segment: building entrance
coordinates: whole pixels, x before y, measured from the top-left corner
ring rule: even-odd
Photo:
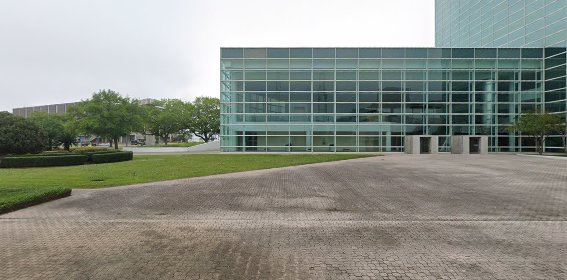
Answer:
[[[420,142],[420,153],[423,154],[427,154],[431,153],[430,144],[431,146],[431,138],[427,137],[421,137],[419,138]]]

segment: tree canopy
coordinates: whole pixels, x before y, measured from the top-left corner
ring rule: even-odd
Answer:
[[[76,120],[68,115],[49,114],[46,112],[34,112],[30,120],[40,127],[44,134],[47,151],[63,145],[65,150],[70,150],[70,146],[78,144],[77,138],[79,133],[78,132]]]
[[[16,116],[6,112],[0,112],[0,155],[7,154],[14,154],[37,153],[41,152],[44,147],[44,135],[42,129],[38,125],[31,121],[22,117]]]
[[[174,99],[165,99],[163,100],[157,101],[150,104],[145,107],[146,114],[144,123],[146,132],[156,136],[156,140],[163,139],[165,144],[167,145],[169,139],[169,135],[179,133],[184,129],[183,120],[187,113],[187,104],[180,100]]]
[[[204,141],[207,142],[214,140],[214,136],[220,134],[220,101],[218,98],[206,97],[198,97],[193,103],[190,110],[191,111],[187,126],[191,132]]]
[[[518,121],[510,128],[510,131],[515,132],[519,132],[524,135],[535,138],[536,150],[539,154],[543,154],[544,150],[543,144],[547,136],[560,131],[562,123],[563,123],[560,115],[550,114],[546,112],[541,113],[531,112],[520,116]]]
[[[51,150],[56,147],[60,145],[58,139],[63,130],[64,123],[63,116],[61,115],[50,114],[46,112],[34,112],[31,117],[30,120],[40,127],[43,132],[45,138],[45,142],[47,150]]]
[[[118,141],[121,136],[126,136],[135,131],[140,131],[143,129],[142,122],[142,110],[138,102],[127,97],[123,97],[117,92],[110,90],[103,90],[94,94],[90,100],[83,101],[71,108],[71,115],[77,119],[79,128],[86,133],[95,135],[113,140],[116,149],[118,149]]]

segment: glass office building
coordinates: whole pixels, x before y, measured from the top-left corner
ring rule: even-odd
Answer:
[[[452,135],[489,135],[489,151],[534,151],[533,139],[507,131],[523,112],[544,111],[567,116],[567,0],[436,0],[436,48],[221,48],[221,147],[223,151],[372,152],[402,151],[405,135],[438,135],[440,151],[449,151]],[[546,151],[562,151],[561,135],[552,135],[545,143]]]
[[[550,113],[567,116],[566,72],[567,56],[565,52],[567,45],[567,0],[436,0],[436,47],[455,47],[480,48],[485,47],[546,48],[546,57],[544,61],[544,86],[545,93],[543,97],[544,103],[541,109]],[[560,151],[562,146],[560,135],[553,135],[546,141],[546,149],[550,151]]]
[[[535,149],[532,139],[509,133],[507,129],[520,113],[540,109],[545,105],[545,63],[554,63],[554,55],[563,50],[552,48],[291,48],[222,48],[221,54],[221,147],[223,151],[308,152],[378,152],[403,151],[403,136],[408,135],[439,135],[440,151],[450,150],[451,135],[490,135],[490,151],[529,151]]]

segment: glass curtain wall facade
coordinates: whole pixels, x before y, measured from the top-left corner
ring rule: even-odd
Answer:
[[[545,92],[542,110],[554,114],[559,114],[567,117],[567,107],[566,72],[567,57],[565,52],[567,45],[567,0],[436,0],[436,47],[483,47],[546,48],[544,66]],[[545,146],[547,151],[562,151],[561,135],[553,135],[547,139]]]
[[[408,135],[439,135],[440,151],[449,151],[451,135],[490,135],[490,151],[534,151],[534,143],[529,138],[511,134],[507,130],[520,113],[541,109],[546,101],[543,93],[548,90],[560,92],[560,82],[565,83],[564,75],[557,82],[557,89],[552,90],[545,85],[545,64],[559,59],[564,52],[552,56],[542,48],[291,48],[222,48],[221,53],[221,150],[226,151],[297,152],[403,152],[403,136]],[[559,110],[564,110],[565,104],[557,101]],[[560,64],[556,72],[564,71],[565,67]],[[557,100],[565,96],[558,93]]]
[[[436,0],[436,47],[567,47],[567,1],[563,0]]]
[[[567,66],[566,68],[567,60],[566,48],[545,48],[545,56],[544,65],[545,69],[544,74],[544,83],[545,89],[543,110],[549,113],[563,115],[567,120]],[[562,139],[562,135],[556,134],[557,135],[552,135],[546,139],[545,147],[546,151],[555,152],[560,152],[564,151]]]

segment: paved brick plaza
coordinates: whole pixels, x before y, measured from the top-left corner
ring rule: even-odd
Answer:
[[[108,189],[74,191],[71,197],[0,216],[0,279],[153,279],[157,278],[190,279],[432,279],[567,279],[567,161],[563,160],[507,155],[468,156],[447,154],[414,156],[400,154],[387,156],[269,170],[248,172]]]

